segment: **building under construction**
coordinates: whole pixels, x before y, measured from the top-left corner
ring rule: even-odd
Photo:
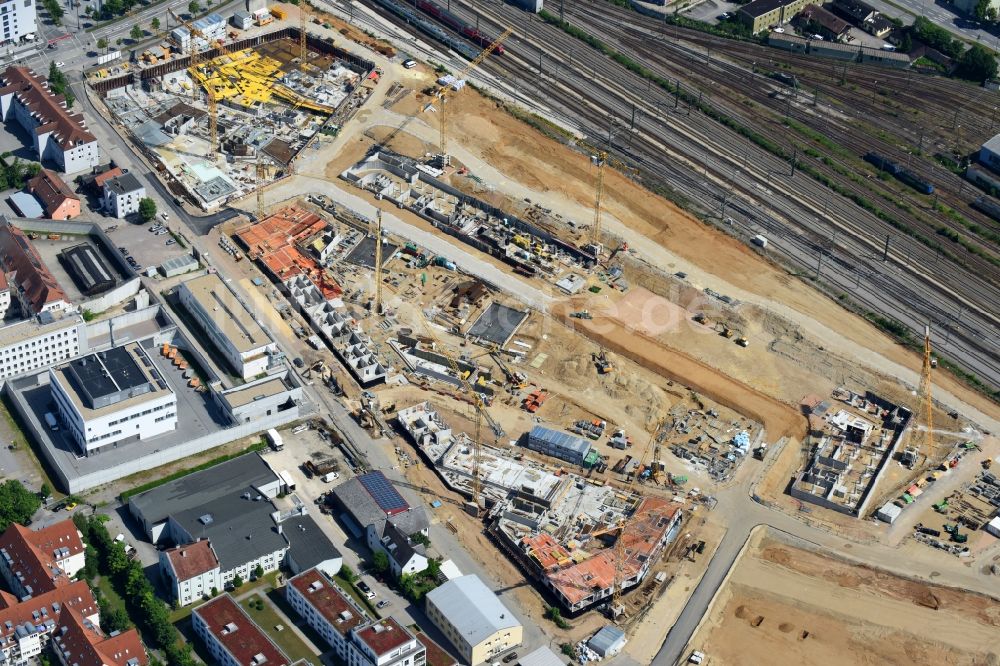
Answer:
[[[488,530],[495,543],[531,577],[552,592],[568,612],[579,612],[611,599],[615,585],[617,556],[623,558],[617,575],[622,592],[641,584],[674,535],[682,517],[681,505],[662,498],[645,497],[548,466],[521,453],[481,444],[479,464],[480,494],[490,511],[487,516]],[[426,402],[398,411],[396,420],[449,488],[471,497],[473,460],[472,442],[463,435],[456,436],[430,404]],[[618,548],[618,539],[624,539],[624,548]]]
[[[794,498],[853,516],[863,516],[873,490],[894,453],[901,438],[911,421],[911,411],[868,392],[863,395],[839,388],[832,397],[840,404],[814,400],[805,406],[809,412],[810,436],[813,441],[812,451],[804,469],[791,484],[790,493]]]

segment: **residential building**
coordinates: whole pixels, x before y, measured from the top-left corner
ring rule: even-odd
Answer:
[[[755,0],[739,8],[736,13],[736,18],[750,29],[752,33],[756,34],[770,27],[783,25],[789,22],[808,4],[808,0]]]
[[[48,169],[42,169],[36,176],[28,180],[26,184],[28,191],[40,201],[47,218],[57,220],[69,220],[81,214],[81,203],[79,198],[56,173]]]
[[[140,343],[134,342],[123,346],[84,356],[50,369],[49,375],[52,394],[60,419],[66,426],[80,453],[89,456],[109,447],[152,438],[175,429],[177,424],[177,399],[172,389],[159,372]]]
[[[422,632],[417,632],[416,637],[423,645],[425,649],[425,660],[426,666],[459,666],[457,660],[452,657],[452,655]]]
[[[530,449],[549,456],[558,458],[574,464],[582,466],[592,447],[588,440],[566,433],[539,426],[534,426],[527,436],[525,442],[525,446]]]
[[[322,572],[312,569],[289,579],[285,588],[286,598],[289,604],[326,642],[335,652],[338,658],[343,662],[347,661],[352,631],[357,627],[367,625],[369,618],[364,610]]]
[[[288,666],[290,661],[229,594],[223,594],[194,609],[192,613],[192,625],[195,633],[205,644],[213,659],[212,663],[221,666]]]
[[[192,316],[233,370],[246,381],[260,374],[265,373],[279,354],[275,343],[236,295],[222,280],[218,274],[207,274],[181,283],[178,289],[180,302]]]
[[[423,666],[426,662],[426,650],[423,644],[406,628],[390,617],[353,629],[351,636],[351,641],[348,646],[347,666]]]
[[[71,583],[75,575],[85,566],[85,548],[80,534],[71,520],[64,520],[39,530],[31,530],[14,522],[0,537],[0,572],[11,592],[19,598],[37,595]]]
[[[0,322],[5,319],[11,303],[11,289],[6,274],[0,269]]]
[[[146,666],[149,660],[136,629],[132,628],[109,636],[103,633],[98,624],[84,617],[73,608],[61,614],[52,639],[54,646],[53,651],[62,666]]]
[[[46,646],[61,623],[68,620],[65,615],[70,611],[75,611],[82,618],[95,626],[99,624],[99,608],[85,580],[69,582],[43,593],[18,599],[9,593],[0,591],[0,660],[2,664],[23,665],[32,664]]]
[[[221,590],[238,575],[249,581],[258,565],[265,573],[277,570],[284,563],[294,570],[296,566],[317,565],[335,575],[340,567],[341,555],[300,503],[288,511],[279,510],[273,501],[283,489],[283,481],[258,454],[247,454],[176,480],[130,498],[129,509],[153,543],[165,543],[177,546],[160,559],[161,573],[172,589],[172,596],[181,603],[194,601],[214,587]],[[210,550],[218,564],[217,572],[206,550]]]
[[[463,662],[472,666],[493,660],[502,653],[521,644],[523,640],[523,627],[518,619],[476,575],[467,575],[446,582],[426,595],[426,613],[428,618],[448,639],[458,652]]]
[[[383,551],[388,556],[392,572],[396,575],[418,573],[426,568],[428,562],[425,547],[418,541],[424,541],[418,534],[427,536],[429,522],[423,507],[411,507],[381,471],[375,471],[351,479],[337,486],[333,491],[334,501],[352,523],[349,527],[356,530],[359,537],[363,534],[370,549]]]
[[[872,21],[880,14],[875,8],[861,0],[833,0],[832,6],[832,10],[839,15],[859,26],[865,23]]]
[[[24,38],[37,32],[36,0],[4,0],[0,5],[0,19],[2,27],[2,33],[0,33],[0,45],[6,45],[22,41]]]
[[[8,280],[22,309],[22,313],[27,316],[49,312],[55,313],[72,307],[68,297],[58,283],[25,233],[19,228],[15,226],[4,216],[0,214],[0,267],[8,276]]]
[[[809,4],[800,12],[794,22],[809,34],[818,34],[828,41],[839,42],[848,32],[851,26],[848,22],[819,5]]]
[[[104,182],[104,209],[116,219],[122,219],[130,214],[138,213],[141,200],[146,197],[146,189],[132,173],[126,173],[109,179]]]
[[[76,356],[87,349],[86,326],[81,317],[77,316],[54,320],[46,313],[37,318],[17,322],[0,328],[0,380],[40,369]]]
[[[213,593],[224,589],[219,562],[207,538],[195,542],[161,551],[159,557],[160,569],[172,591],[172,596],[181,606],[185,606]]]
[[[71,112],[66,106],[65,97],[50,92],[46,77],[35,74],[29,67],[10,65],[0,78],[0,116],[6,123],[12,116],[33,138],[33,147],[39,161],[53,161],[61,173],[76,173],[98,165],[100,159],[97,139],[87,128],[83,114]],[[3,3],[0,8],[9,6],[13,3]]]

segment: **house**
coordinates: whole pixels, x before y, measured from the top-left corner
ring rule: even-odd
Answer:
[[[821,35],[825,39],[831,41],[840,41],[846,35],[850,28],[850,24],[846,21],[820,6],[813,4],[808,4],[795,19],[795,23],[808,33]]]
[[[126,173],[106,180],[104,184],[104,209],[115,218],[124,219],[127,215],[139,212],[140,201],[147,196],[145,188],[133,174]]]
[[[386,552],[392,572],[396,575],[418,573],[427,567],[426,551],[421,543],[427,535],[429,523],[423,507],[411,507],[381,471],[375,471],[354,478],[336,487],[332,493],[335,505],[342,511],[349,528],[359,536],[363,533],[370,550]]]
[[[468,575],[446,582],[426,595],[426,615],[448,639],[456,649],[463,662],[472,666],[493,660],[500,654],[521,644],[523,640],[523,626],[516,617],[476,575]]]
[[[213,659],[212,663],[221,666],[288,666],[290,662],[288,658],[247,614],[229,594],[223,594],[192,610],[192,625],[194,632],[205,644]]]
[[[0,537],[0,572],[12,593],[19,598],[50,591],[58,587],[69,584],[85,564],[85,548],[80,534],[72,520],[64,520],[39,530],[31,530],[14,522]]]
[[[64,96],[51,93],[46,78],[36,74],[29,67],[10,65],[0,78],[0,117],[6,122],[12,117],[32,136],[34,149],[39,161],[53,161],[62,173],[74,173],[92,168],[99,163],[99,149],[96,137],[88,130],[83,115],[69,111]]]
[[[5,216],[0,215],[0,269],[7,274],[13,295],[17,297],[23,314],[32,315],[50,312],[54,313],[72,308],[70,301],[26,235],[20,228],[13,226]]]
[[[182,545],[160,552],[160,570],[173,593],[173,598],[183,607],[205,596],[209,596],[224,588],[219,561],[208,539],[201,539],[190,544]]]
[[[101,630],[98,623],[86,618],[78,611],[71,608],[61,614],[52,639],[54,653],[62,666],[147,666],[149,660],[136,629],[132,628],[122,632],[116,632],[112,635],[105,635]]]
[[[736,13],[737,20],[750,29],[752,33],[757,34],[772,26],[779,26],[790,22],[807,4],[807,0],[755,0],[739,8]]]
[[[81,213],[81,203],[79,198],[55,172],[47,169],[42,169],[39,174],[26,182],[27,190],[41,202],[46,218],[58,220],[67,220],[77,216]]]

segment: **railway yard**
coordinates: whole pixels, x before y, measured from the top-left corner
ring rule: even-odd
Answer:
[[[308,479],[297,491],[351,561],[385,597],[366,605],[372,613],[406,597],[412,626],[425,621],[422,596],[456,571],[479,573],[525,627],[524,653],[547,643],[582,664],[598,657],[589,638],[609,628],[629,639],[611,664],[746,663],[999,664],[1000,524],[1000,411],[1000,223],[971,205],[983,194],[961,176],[961,167],[994,132],[997,93],[909,70],[822,60],[674,26],[603,0],[580,0],[534,15],[505,2],[336,0],[299,7],[278,3],[255,26],[219,39],[200,60],[182,51],[153,66],[92,80],[91,100],[170,195],[175,216],[205,221],[179,234],[210,273],[218,273],[273,346],[275,363],[301,380],[301,419],[266,434],[272,458]],[[347,484],[376,469],[407,512],[398,525],[379,503],[379,538],[356,525]],[[428,528],[404,534],[411,508],[426,512]],[[167,292],[152,269],[145,284],[164,296]]]

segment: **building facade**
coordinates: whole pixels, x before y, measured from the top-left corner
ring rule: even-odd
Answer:
[[[192,543],[161,551],[159,556],[161,573],[171,589],[172,597],[179,605],[184,606],[224,589],[224,583],[218,559],[207,538]]]
[[[327,643],[335,652],[342,662],[348,662],[348,647],[351,641],[351,633],[357,627],[365,625],[369,622],[369,617],[355,602],[323,573],[315,569],[311,569],[290,579],[285,588],[288,603]]]
[[[35,319],[23,321],[0,328],[0,380],[40,369],[74,357],[87,349],[87,340],[84,321],[78,315],[55,321],[41,323]]]
[[[37,31],[36,20],[36,0],[6,0],[0,4],[0,25],[2,25],[2,33],[0,33],[0,44],[4,45],[21,41],[27,36],[32,35]]]
[[[216,347],[222,354],[230,367],[246,381],[267,371],[277,350],[275,343],[232,291],[217,274],[208,274],[181,283],[178,292],[181,303],[194,318]]]
[[[196,635],[204,642],[213,659],[212,663],[221,666],[287,666],[290,661],[229,594],[223,594],[194,609],[192,613],[192,626]]]
[[[68,220],[81,214],[81,203],[79,198],[55,172],[47,169],[42,169],[37,176],[27,181],[27,188],[42,204],[46,217],[56,220]]]
[[[49,89],[46,78],[33,72],[29,67],[11,65],[4,71],[0,89],[0,115],[5,122],[13,117],[33,138],[33,147],[40,161],[51,160],[62,173],[75,173],[98,166],[100,157],[97,139],[87,128],[83,115],[69,111],[63,96],[53,94]],[[2,8],[13,3],[3,3]]]
[[[471,666],[492,661],[500,654],[520,645],[523,640],[523,627],[516,617],[476,575],[467,575],[450,580],[427,594],[425,610],[428,618],[448,639],[458,652],[463,662]]]
[[[145,188],[132,173],[128,173],[107,180],[104,185],[104,208],[115,218],[122,219],[130,214],[138,213],[141,200],[147,196]]]
[[[348,646],[347,666],[423,666],[426,662],[426,650],[423,644],[406,628],[390,617],[354,629],[351,634],[351,640]]]
[[[13,295],[17,298],[23,314],[27,316],[46,313],[56,314],[73,308],[69,298],[63,290],[24,231],[10,222],[5,216],[0,215],[0,267],[6,274]]]
[[[79,358],[48,370],[53,397],[61,422],[65,424],[81,453],[88,456],[123,443],[148,439],[174,430],[177,424],[176,395],[152,363],[146,350],[137,342]]]
[[[739,8],[736,13],[736,18],[750,29],[752,33],[757,34],[772,26],[780,26],[790,22],[809,2],[805,0],[755,0]]]

